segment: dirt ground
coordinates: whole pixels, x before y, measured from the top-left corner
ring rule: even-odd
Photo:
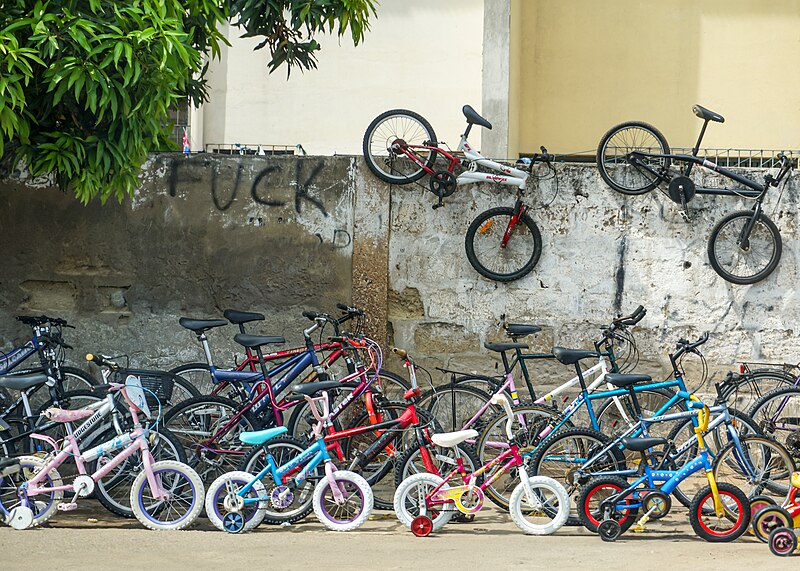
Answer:
[[[110,514],[92,500],[84,500],[77,511],[56,515],[45,528],[20,531],[0,526],[0,571],[40,569],[78,570],[139,569],[273,569],[411,569],[498,568],[524,567],[530,569],[686,569],[690,566],[715,570],[796,569],[800,562],[800,550],[795,557],[781,558],[771,555],[767,546],[748,535],[730,544],[710,544],[693,535],[685,510],[677,509],[664,520],[651,523],[644,534],[627,533],[614,543],[605,543],[582,528],[564,527],[554,535],[545,537],[524,536],[505,513],[487,506],[472,523],[449,523],[441,533],[418,539],[400,525],[391,513],[376,511],[364,527],[346,534],[327,531],[312,517],[289,527],[262,526],[243,535],[229,535],[212,528],[202,517],[189,532],[155,532],[144,529],[136,520],[124,520]]]

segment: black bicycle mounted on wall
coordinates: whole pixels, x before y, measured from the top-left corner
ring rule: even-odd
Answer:
[[[780,233],[776,225],[763,211],[763,202],[770,186],[778,186],[792,168],[791,160],[782,153],[776,155],[780,168],[777,177],[766,173],[763,185],[697,155],[709,121],[724,123],[722,116],[696,104],[692,112],[704,122],[691,155],[671,154],[669,145],[661,132],[650,124],[639,122],[626,122],[613,127],[601,138],[597,151],[596,161],[601,177],[612,189],[627,195],[641,195],[661,186],[671,200],[681,205],[685,217],[689,220],[687,204],[697,194],[740,197],[754,199],[752,209],[733,212],[722,219],[713,229],[708,242],[708,255],[712,268],[726,281],[736,284],[754,284],[764,279],[774,271],[778,264],[782,253],[782,243]],[[713,171],[748,188],[734,189],[699,187],[690,176],[695,165]],[[678,168],[671,168],[674,162]]]

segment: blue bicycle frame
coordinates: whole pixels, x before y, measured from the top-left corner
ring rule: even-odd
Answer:
[[[305,464],[302,470],[292,479],[297,487],[307,480],[309,474],[315,470],[322,462],[332,461],[323,438],[317,438],[311,445],[300,454],[282,466],[278,467],[267,449],[266,457],[267,465],[249,482],[238,491],[237,495],[243,498],[245,505],[271,499],[267,496],[261,497],[246,497],[255,483],[259,481],[269,473],[276,486],[285,485],[284,478],[297,467]],[[263,444],[268,445],[269,440]]]

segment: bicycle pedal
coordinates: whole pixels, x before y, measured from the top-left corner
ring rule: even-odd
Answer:
[[[635,525],[631,528],[633,532],[638,533],[642,533],[646,531],[646,527],[643,525],[636,524],[638,525]]]
[[[76,502],[64,503],[62,502],[57,505],[57,509],[60,511],[64,511],[64,512],[76,510],[78,506]]]

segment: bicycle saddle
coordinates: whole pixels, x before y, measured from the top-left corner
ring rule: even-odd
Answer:
[[[470,105],[464,105],[462,111],[467,120],[467,122],[471,124],[475,124],[486,128],[490,130],[492,129],[491,123],[478,114]]]
[[[541,327],[536,325],[518,324],[507,324],[505,328],[507,335],[513,338],[515,337],[524,336],[530,335],[541,331]]]
[[[721,115],[696,104],[692,108],[693,113],[699,118],[706,120],[710,120],[715,122],[724,123],[725,119]]]
[[[179,324],[185,328],[197,333],[201,333],[213,328],[223,326],[229,324],[224,320],[219,319],[207,320],[203,320],[181,317],[179,320]]]
[[[260,445],[273,438],[288,432],[287,427],[283,426],[281,427],[276,427],[258,431],[253,431],[241,432],[239,435],[239,440],[243,443],[253,445]]]
[[[491,351],[500,352],[513,349],[527,349],[529,348],[528,344],[524,343],[493,343],[485,342],[484,345],[485,348]]]
[[[466,440],[476,438],[479,433],[473,429],[468,429],[459,431],[444,433],[439,433],[431,435],[431,440],[435,445],[443,447],[455,447]]]
[[[624,388],[642,382],[650,382],[652,379],[650,375],[640,374],[624,374],[610,373],[606,375],[605,380],[617,387]]]
[[[321,381],[319,382],[312,382],[295,385],[291,389],[293,393],[299,394],[307,396],[312,396],[320,392],[337,388],[341,388],[346,385],[337,381]]]
[[[223,316],[234,324],[241,324],[265,319],[264,314],[253,312],[246,312],[229,309],[223,311]]]
[[[654,447],[666,444],[668,440],[662,437],[650,437],[646,438],[622,438],[621,442],[625,448],[632,451],[641,452]]]
[[[594,351],[571,349],[560,347],[555,347],[551,350],[553,354],[560,363],[567,365],[574,364],[585,358],[592,357],[599,357],[598,353]]]
[[[6,375],[0,376],[0,387],[17,390],[21,391],[31,387],[45,383],[47,380],[47,375],[43,373],[30,373],[32,374],[18,375]]]
[[[239,344],[247,348],[254,348],[269,344],[281,344],[285,343],[285,339],[280,336],[265,336],[245,334],[239,333],[234,336],[234,341]]]

